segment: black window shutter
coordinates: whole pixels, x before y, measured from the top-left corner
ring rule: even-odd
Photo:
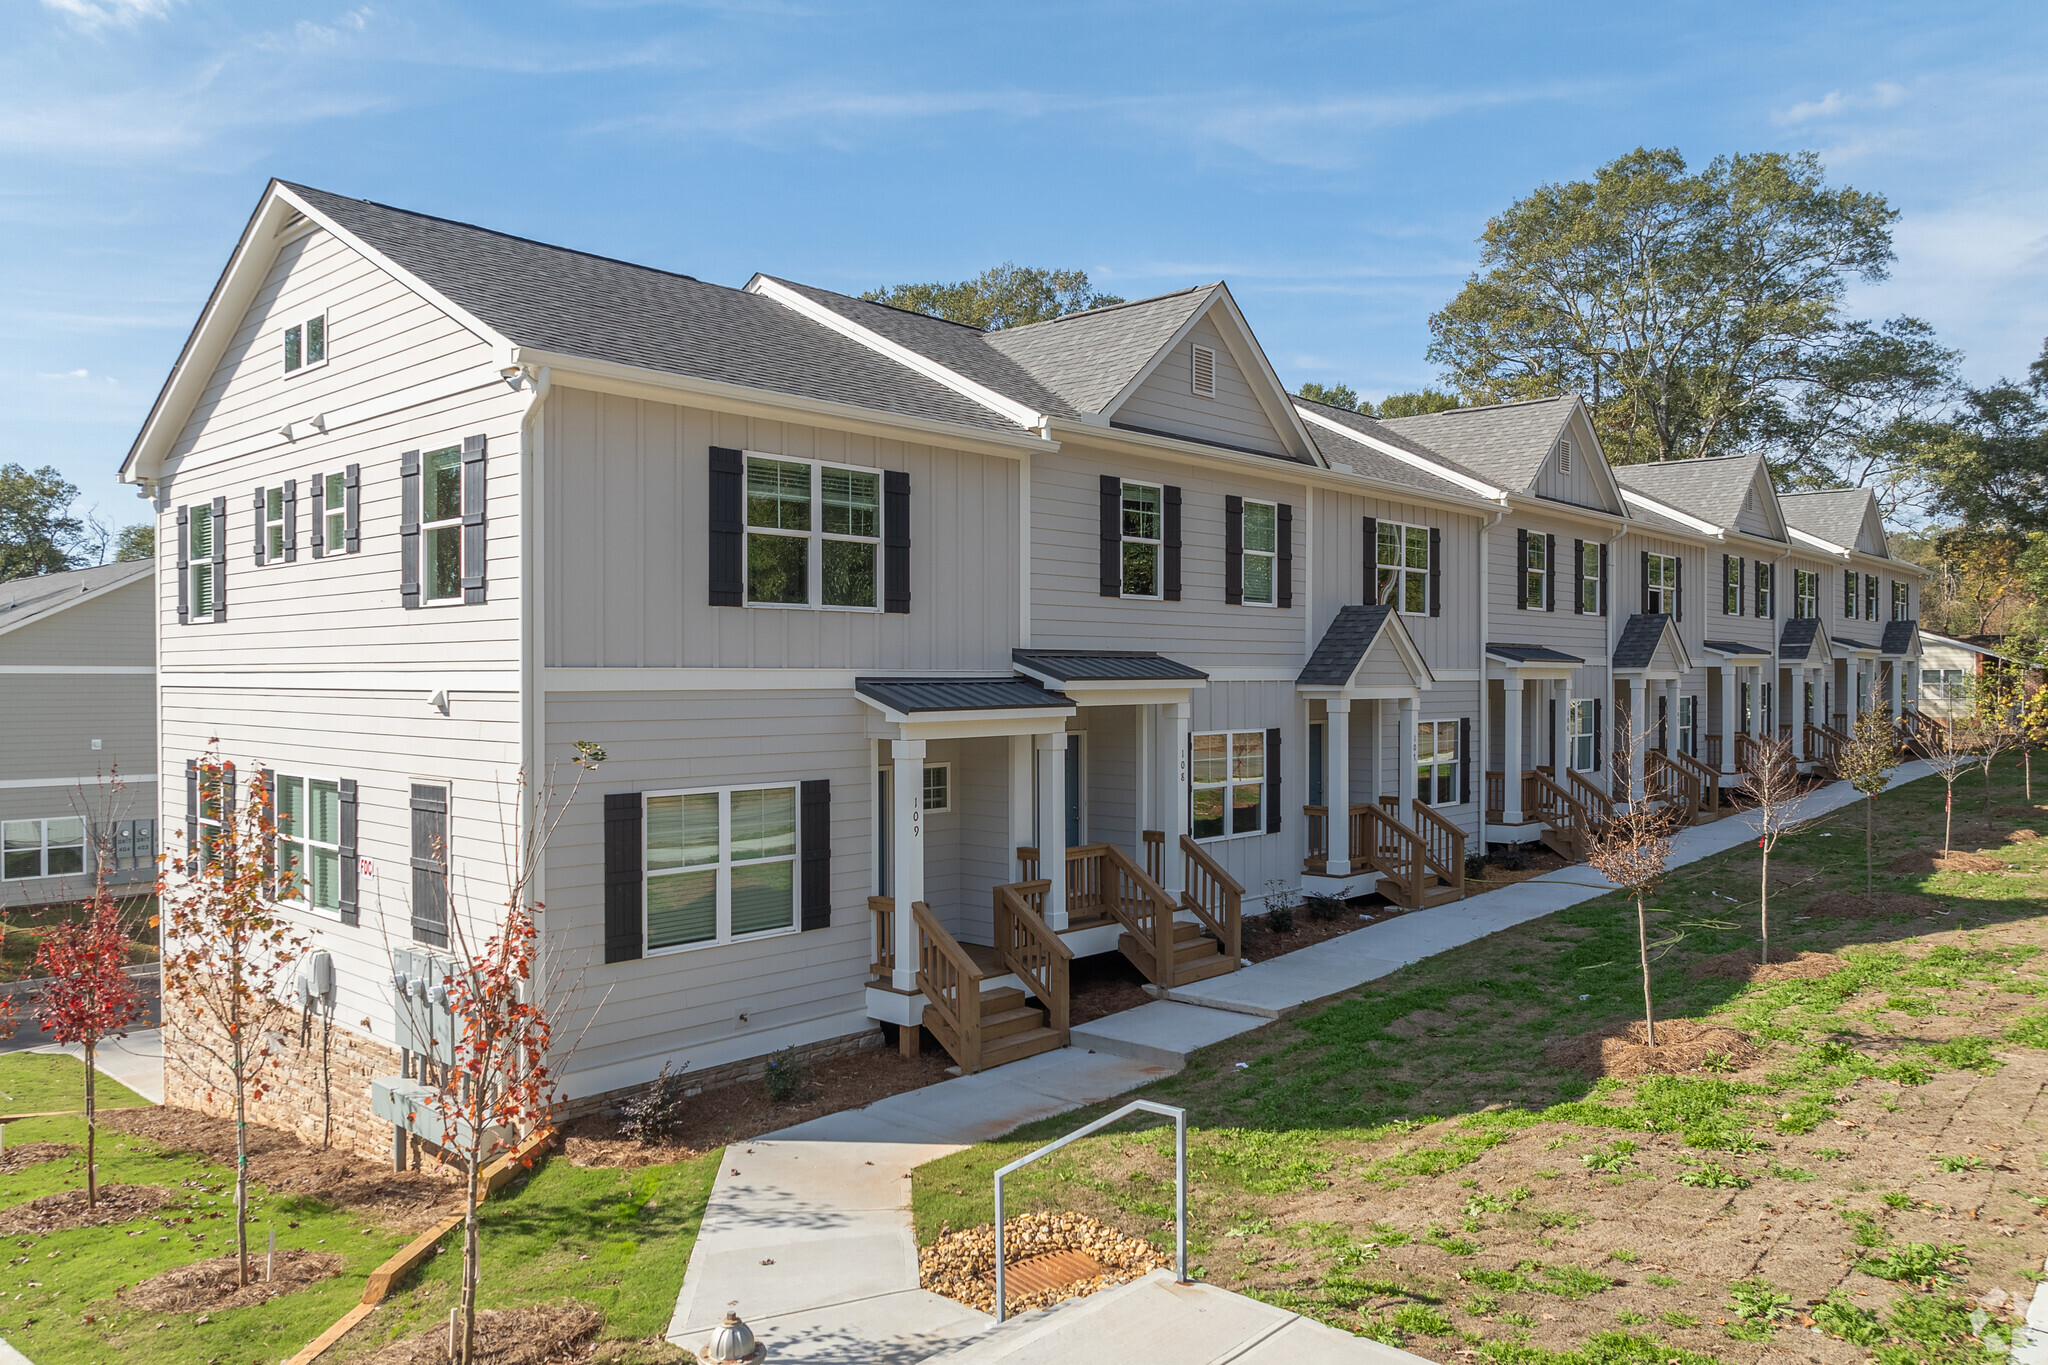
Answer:
[[[1225,576],[1224,589],[1226,604],[1243,604],[1243,498],[1236,495],[1226,495],[1224,500],[1225,522]]]
[[[1845,590],[1844,598],[1843,615],[1849,619],[1857,619],[1857,575],[1853,569],[1845,570],[1844,586]]]
[[[1518,529],[1516,534],[1515,601],[1518,609],[1527,609],[1529,605],[1527,588],[1528,534],[1527,529]]]
[[[1121,538],[1121,480],[1117,476],[1101,475],[1099,483],[1099,594],[1104,597],[1119,597],[1122,589]]]
[[[1674,617],[1678,622],[1683,620],[1684,612],[1683,553],[1673,557],[1673,575]]]
[[[1583,559],[1584,539],[1575,539],[1573,543],[1572,573],[1573,585],[1573,607],[1575,614],[1584,614],[1583,573]]]
[[[449,858],[447,789],[440,786],[414,783],[410,787],[412,892],[411,923],[413,941],[447,947],[447,892]]]
[[[1165,485],[1163,489],[1162,566],[1163,600],[1179,602],[1182,598],[1182,489],[1175,485]]]
[[[1545,534],[1545,566],[1544,584],[1545,594],[1544,611],[1555,611],[1555,591],[1558,575],[1555,560],[1555,549],[1556,539],[1553,534]]]
[[[225,587],[227,556],[227,519],[226,500],[223,496],[214,498],[212,505],[212,558],[214,566],[213,607],[212,620],[225,620],[226,596]]]
[[[1462,717],[1459,722],[1460,732],[1460,804],[1468,803],[1471,799],[1472,734],[1471,717]]]
[[[1735,557],[1724,553],[1723,557],[1722,590],[1722,615],[1728,614],[1728,606],[1726,589],[1730,576],[1730,571]],[[1739,577],[1738,579],[1738,606],[1739,604]]]
[[[1378,570],[1377,551],[1377,518],[1367,515],[1363,520],[1363,586],[1361,602],[1365,604],[1375,604],[1378,599],[1377,574]]]
[[[1266,794],[1267,801],[1266,832],[1275,833],[1282,831],[1282,792],[1283,768],[1281,760],[1282,730],[1276,726],[1266,729],[1265,769],[1267,789]]]
[[[177,554],[176,558],[178,599],[177,612],[179,623],[185,625],[190,623],[189,564],[189,508],[180,506],[177,513]]]
[[[420,523],[422,502],[420,452],[415,449],[401,453],[401,593],[403,607],[410,609],[420,606]]]
[[[910,479],[907,471],[885,470],[883,476],[884,607],[885,613],[908,614],[911,602],[910,569]]]
[[[297,487],[295,479],[286,479],[283,488],[283,523],[284,557],[286,562],[295,562],[297,546],[296,533],[296,511]]]
[[[744,460],[738,449],[711,447],[709,453],[709,606],[740,607],[744,605],[745,574],[744,569]]]
[[[264,768],[259,770],[261,789],[262,827],[275,831],[275,773],[273,769]],[[264,873],[264,895],[275,900],[277,896],[275,838],[269,840],[261,853]]]
[[[200,790],[199,763],[197,759],[188,759],[186,765],[186,847],[188,858],[196,856],[199,843],[199,814]],[[196,863],[186,869],[188,875],[197,872]]]
[[[1429,602],[1429,615],[1433,617],[1441,616],[1441,560],[1440,547],[1441,537],[1439,528],[1431,527],[1428,532],[1429,562],[1428,580]]]
[[[352,554],[360,550],[359,511],[359,495],[360,465],[350,464],[344,470],[344,518],[346,545],[346,552]]]
[[[486,438],[482,435],[470,435],[463,439],[461,492],[463,516],[462,584],[465,604],[481,604],[487,601],[487,569]]]
[[[1650,610],[1650,585],[1649,576],[1650,554],[1647,550],[1640,551],[1642,594],[1641,611],[1647,614]]]
[[[264,563],[266,558],[265,531],[266,493],[264,486],[259,485],[254,488],[253,505],[254,510],[253,523],[253,553],[254,563],[260,565]]]
[[[1603,543],[1600,547],[1599,582],[1598,590],[1600,610],[1600,615],[1607,616],[1609,609],[1609,596],[1608,592],[1609,574],[1609,559],[1608,546]]]
[[[231,843],[234,838],[236,814],[236,771],[232,761],[221,765],[221,826],[223,840]]]
[[[1602,766],[1604,746],[1604,738],[1603,705],[1601,700],[1596,698],[1593,703],[1594,709],[1593,716],[1595,745],[1593,757],[1593,769],[1598,772]]]
[[[340,878],[339,910],[342,925],[349,926],[359,925],[358,801],[358,787],[355,779],[343,778],[338,782],[339,810],[338,855]]]
[[[1276,547],[1276,605],[1283,609],[1292,607],[1292,509],[1290,504],[1280,503],[1277,510]]]
[[[830,850],[830,799],[828,779],[812,779],[800,783],[801,927],[805,931],[829,928],[831,919]]]
[[[317,472],[311,476],[310,495],[310,554],[313,559],[322,558],[325,550],[325,476]]]
[[[605,961],[609,963],[639,959],[642,955],[642,841],[643,799],[639,792],[607,793],[604,798],[605,846]]]

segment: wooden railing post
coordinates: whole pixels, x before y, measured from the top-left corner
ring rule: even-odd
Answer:
[[[1217,939],[1225,956],[1235,962],[1242,957],[1242,886],[1191,837],[1183,834],[1181,841],[1187,890],[1183,892],[1183,902]]]
[[[869,897],[874,935],[874,954],[871,963],[871,975],[886,981],[891,979],[896,959],[894,932],[894,899],[889,897]]]
[[[1165,832],[1156,830],[1147,830],[1140,833],[1144,851],[1144,862],[1147,875],[1156,883],[1164,884],[1164,858]]]
[[[1005,966],[1029,986],[1029,991],[1047,1011],[1049,1026],[1059,1034],[1061,1047],[1070,1042],[1070,966],[1073,953],[1058,934],[1045,924],[1041,912],[1033,907],[1033,901],[1041,906],[1049,883],[1041,881],[1000,886],[994,889],[995,936],[999,955]]]

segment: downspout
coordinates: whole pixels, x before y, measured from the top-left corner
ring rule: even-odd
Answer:
[[[525,384],[528,396],[520,420],[521,572],[521,709],[520,764],[528,783],[519,806],[514,857],[524,860],[525,853],[541,836],[546,823],[536,804],[545,788],[544,600],[543,527],[543,408],[551,390],[551,368],[522,369],[512,382]],[[536,927],[532,1004],[547,1006],[549,937]],[[545,902],[544,851],[534,851],[527,901]],[[516,862],[512,872],[516,881],[520,868]]]
[[[1490,701],[1487,672],[1486,639],[1489,628],[1489,565],[1490,533],[1505,517],[1507,509],[1503,506],[1479,531],[1478,566],[1477,657],[1478,661],[1477,706],[1478,719],[1475,757],[1479,774],[1477,812],[1479,853],[1483,856],[1487,853],[1485,790],[1490,754]]]

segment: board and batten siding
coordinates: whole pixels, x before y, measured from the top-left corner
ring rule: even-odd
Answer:
[[[556,383],[545,412],[547,662],[555,666],[998,670],[1007,674],[1019,618],[1019,466],[1014,460],[815,426],[779,422],[581,390]],[[714,446],[910,474],[912,610],[907,614],[769,607],[708,606],[709,450]]]
[[[1287,448],[1211,318],[1203,317],[1111,416],[1117,424],[1272,454],[1285,454]],[[1196,394],[1193,387],[1193,347],[1204,346],[1215,353],[1215,397]]]
[[[1436,616],[1403,614],[1400,620],[1432,669],[1471,669],[1479,666],[1476,609],[1479,574],[1479,517],[1391,498],[1318,490],[1311,538],[1315,581],[1312,638],[1319,640],[1342,607],[1372,601],[1366,579],[1367,549],[1364,539],[1364,518],[1438,529],[1441,612]],[[1496,563],[1504,553],[1511,559],[1514,541],[1510,533],[1504,551],[1498,529],[1489,540],[1489,555]]]
[[[1298,885],[1306,850],[1306,822],[1301,809],[1308,803],[1307,735],[1302,724],[1303,707],[1291,679],[1286,681],[1217,681],[1195,691],[1191,700],[1191,733],[1265,730],[1275,727],[1282,729],[1279,805],[1283,824],[1278,832],[1232,836],[1205,842],[1204,848],[1244,887],[1246,903],[1264,902],[1269,882],[1279,880],[1291,887]]]
[[[1556,439],[1536,474],[1530,490],[1536,496],[1571,505],[1618,513],[1622,510],[1609,484],[1598,475],[1594,466],[1598,459],[1590,431],[1583,419],[1583,412],[1575,410],[1572,420],[1565,424],[1557,439],[1571,441],[1570,470],[1563,468],[1561,448]]]

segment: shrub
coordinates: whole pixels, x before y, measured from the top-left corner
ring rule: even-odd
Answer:
[[[1469,880],[1477,880],[1484,877],[1488,858],[1483,854],[1473,853],[1467,855],[1465,861],[1465,877]]]
[[[621,1104],[620,1134],[645,1146],[655,1145],[672,1132],[681,1115],[685,1089],[682,1076],[672,1074],[666,1061],[652,1086]]]
[[[1506,846],[1497,854],[1492,855],[1492,861],[1506,871],[1523,871],[1530,865],[1530,854],[1523,844],[1511,844]]]
[[[1346,902],[1333,894],[1317,892],[1305,895],[1300,904],[1311,922],[1328,923],[1341,918],[1348,910]]]
[[[792,1046],[773,1055],[768,1064],[765,1076],[766,1089],[771,1100],[777,1104],[795,1102],[804,1092],[804,1072]]]

